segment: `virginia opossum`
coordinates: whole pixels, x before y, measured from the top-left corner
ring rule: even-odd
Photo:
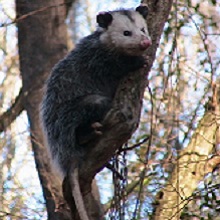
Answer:
[[[47,81],[45,94],[42,102],[41,115],[44,131],[48,146],[49,152],[53,162],[59,170],[63,178],[69,176],[71,171],[78,172],[77,168],[82,161],[86,150],[84,144],[92,140],[97,135],[101,134],[101,123],[104,117],[111,107],[112,101],[119,83],[122,78],[132,72],[144,67],[145,63],[145,59],[143,55],[144,51],[151,45],[151,41],[145,20],[149,9],[146,6],[142,5],[133,10],[129,9],[122,9],[113,11],[98,13],[97,18],[98,28],[94,33],[82,39],[70,53],[54,67],[50,76]],[[80,216],[84,220],[89,218]]]

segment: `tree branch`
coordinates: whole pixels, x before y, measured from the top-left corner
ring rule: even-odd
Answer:
[[[0,24],[0,28],[9,26],[10,25],[17,23],[23,20],[28,18],[29,17],[40,13],[48,10],[54,8],[64,6],[66,7],[66,16],[67,16],[70,9],[75,0],[64,0],[64,2],[57,4],[49,5],[51,6],[42,7],[36,10],[34,10],[30,12],[20,16],[8,23],[4,23]]]
[[[0,132],[1,132],[7,129],[7,128],[21,113],[24,109],[23,103],[24,99],[24,95],[22,89],[21,89],[19,93],[11,107],[5,112],[0,116]]]
[[[157,9],[155,12],[155,1],[148,1],[149,9],[150,13],[148,17],[147,21],[152,39],[153,43],[151,47],[147,52],[146,56],[149,58],[147,64],[146,68],[131,74],[125,79],[120,84],[114,100],[112,108],[104,120],[103,125],[105,129],[103,135],[100,140],[94,144],[93,148],[87,155],[87,159],[83,165],[80,170],[81,176],[87,179],[87,175],[93,178],[96,173],[101,170],[113,155],[118,148],[129,139],[138,126],[142,104],[143,95],[148,82],[147,77],[150,70],[152,66],[163,29],[165,23],[168,17],[172,3],[172,1],[168,0],[161,2],[157,2]]]
[[[159,193],[162,195],[158,201],[157,199],[157,206],[155,210],[155,214],[154,219],[158,220],[167,219],[179,219],[182,211],[185,206],[189,203],[189,199],[194,191],[197,187],[199,182],[203,179],[205,175],[212,171],[220,162],[220,157],[217,155],[213,155],[210,159],[210,154],[212,153],[214,148],[218,143],[216,143],[218,134],[219,126],[219,114],[220,116],[219,108],[216,109],[207,111],[201,120],[189,144],[186,148],[182,150],[178,159],[174,170],[167,186]],[[220,87],[218,86],[217,90],[213,96],[213,100],[218,101],[218,107],[220,103]]]
[[[92,198],[91,191],[91,183],[96,173],[103,169],[114,154],[117,149],[129,139],[138,126],[139,122],[143,96],[146,86],[148,82],[147,77],[153,63],[164,25],[168,17],[172,4],[172,0],[156,1],[152,0],[147,2],[149,9],[149,14],[147,20],[149,30],[152,40],[152,46],[148,50],[146,55],[148,59],[147,66],[146,68],[131,74],[125,79],[121,83],[116,94],[113,104],[113,107],[107,115],[103,122],[103,126],[105,129],[100,139],[88,146],[90,150],[87,154],[83,164],[82,165],[79,170],[79,174],[81,189],[84,196],[84,201],[87,209],[91,214],[91,203],[89,206],[88,198]]]

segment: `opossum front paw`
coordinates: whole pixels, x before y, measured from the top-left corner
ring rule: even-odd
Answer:
[[[94,132],[95,134],[100,136],[101,135],[103,134],[102,130],[103,126],[100,122],[96,122],[91,125],[91,126],[94,130]]]
[[[76,133],[78,144],[80,145],[84,145],[92,141],[103,134],[102,130],[103,126],[100,122],[95,122],[90,125],[91,126],[85,127],[79,129],[78,128]]]
[[[146,55],[143,55],[144,63],[143,68],[146,68],[148,65],[150,61],[150,57]]]
[[[138,58],[136,61],[137,70],[138,69],[145,68],[147,63],[146,60],[145,56],[144,55],[139,57]]]

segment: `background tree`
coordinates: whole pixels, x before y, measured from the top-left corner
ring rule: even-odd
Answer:
[[[218,166],[219,162],[218,153],[219,146],[218,129],[218,84],[220,56],[219,51],[219,3],[215,1],[174,1],[172,10],[164,29],[164,33],[157,54],[157,58],[148,76],[149,83],[145,92],[140,126],[123,150],[119,150],[111,163],[114,170],[114,199],[107,200],[106,196],[101,196],[106,205],[107,214],[110,219],[147,219],[151,216],[155,219],[183,219],[218,219],[219,213],[219,181]],[[24,157],[30,160],[32,151],[28,148],[29,130],[31,135],[32,147],[45,201],[49,219],[69,219],[68,210],[63,202],[59,183],[51,172],[42,142],[42,135],[39,128],[38,105],[41,100],[42,86],[53,65],[66,54],[67,42],[65,21],[67,8],[63,1],[38,1],[29,3],[26,1],[16,0],[17,19],[13,20],[15,14],[12,6],[0,1],[3,21],[0,31],[2,35],[0,56],[1,62],[0,76],[1,88],[1,114],[0,119],[1,141],[0,145],[1,161],[1,191],[0,214],[3,219],[10,215],[12,219],[20,219],[31,218],[45,219],[43,199],[39,199],[41,194],[34,189],[34,198],[30,199],[31,195],[26,195],[27,187],[38,187],[36,175],[34,175],[34,164],[23,160]],[[140,106],[138,98],[146,85],[145,78],[144,73],[138,73],[131,77],[129,82],[121,85],[125,92],[118,91],[118,97],[115,101],[115,107],[122,99],[125,107],[129,105],[137,107],[132,109],[135,120],[118,123],[113,132],[109,130],[103,138],[103,143],[109,136],[111,141],[124,142],[129,136],[134,127],[134,121],[138,119]],[[154,44],[149,52],[149,69],[153,61],[155,51],[159,42],[159,33],[168,14],[167,5],[159,1],[148,1],[151,11],[148,21]],[[72,24],[71,19],[74,19],[74,33],[83,33],[84,28],[78,23],[79,19],[86,19],[81,24],[85,25],[85,21],[91,23],[90,16],[94,17],[92,2],[86,0],[90,7],[84,7],[85,1],[78,1],[78,6],[74,5],[75,11],[74,16],[67,18],[67,23]],[[95,164],[91,161],[83,167],[82,173],[91,178],[102,166],[102,162],[110,159],[115,149],[109,148],[105,150],[109,155],[102,155],[100,164]],[[18,59],[16,45],[12,40],[15,34],[13,23],[17,22],[18,30],[20,65],[22,80],[22,90],[18,74]],[[114,109],[106,120],[106,124],[120,122]],[[98,177],[98,183],[103,184],[103,177],[109,181],[109,171],[105,170]],[[100,142],[93,155],[97,155],[103,146]],[[29,171],[30,175],[25,179],[21,174],[23,170]],[[128,97],[135,97],[137,102],[128,102]],[[106,195],[106,191],[104,186],[101,190],[101,194]],[[129,86],[135,89],[136,93],[131,93]],[[27,178],[34,180],[25,185]],[[28,122],[25,117],[24,108],[27,112]],[[109,182],[108,190],[112,186]],[[106,147],[111,146],[110,141]],[[26,124],[22,129],[21,124]],[[91,165],[91,169],[86,168]]]

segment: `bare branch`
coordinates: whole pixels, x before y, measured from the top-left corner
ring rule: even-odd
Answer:
[[[215,148],[217,138],[219,126],[219,108],[215,108],[213,113],[212,109],[207,111],[201,120],[190,142],[186,148],[182,150],[178,159],[176,165],[169,182],[161,192],[163,196],[157,201],[157,206],[155,210],[155,214],[154,219],[160,220],[165,219],[178,219],[181,213],[184,208],[189,202],[188,198],[192,195],[194,191],[197,187],[199,182],[220,163],[220,157],[214,154],[212,158],[210,158],[211,151],[212,153]],[[213,106],[219,106],[220,89],[217,85],[216,90],[213,95]]]
[[[24,95],[22,89],[21,89],[19,93],[11,107],[5,112],[1,115],[0,116],[0,132],[1,132],[7,129],[7,128],[20,114],[24,109],[23,103],[24,99]]]
[[[74,1],[75,0],[65,0],[65,2],[63,3],[53,5],[39,8],[39,9],[32,11],[17,18],[8,23],[4,23],[0,24],[0,28],[9,26],[10,25],[14,24],[20,21],[36,14],[43,12],[52,8],[63,6],[67,5],[66,6],[66,15],[67,15],[69,10],[71,6]]]

